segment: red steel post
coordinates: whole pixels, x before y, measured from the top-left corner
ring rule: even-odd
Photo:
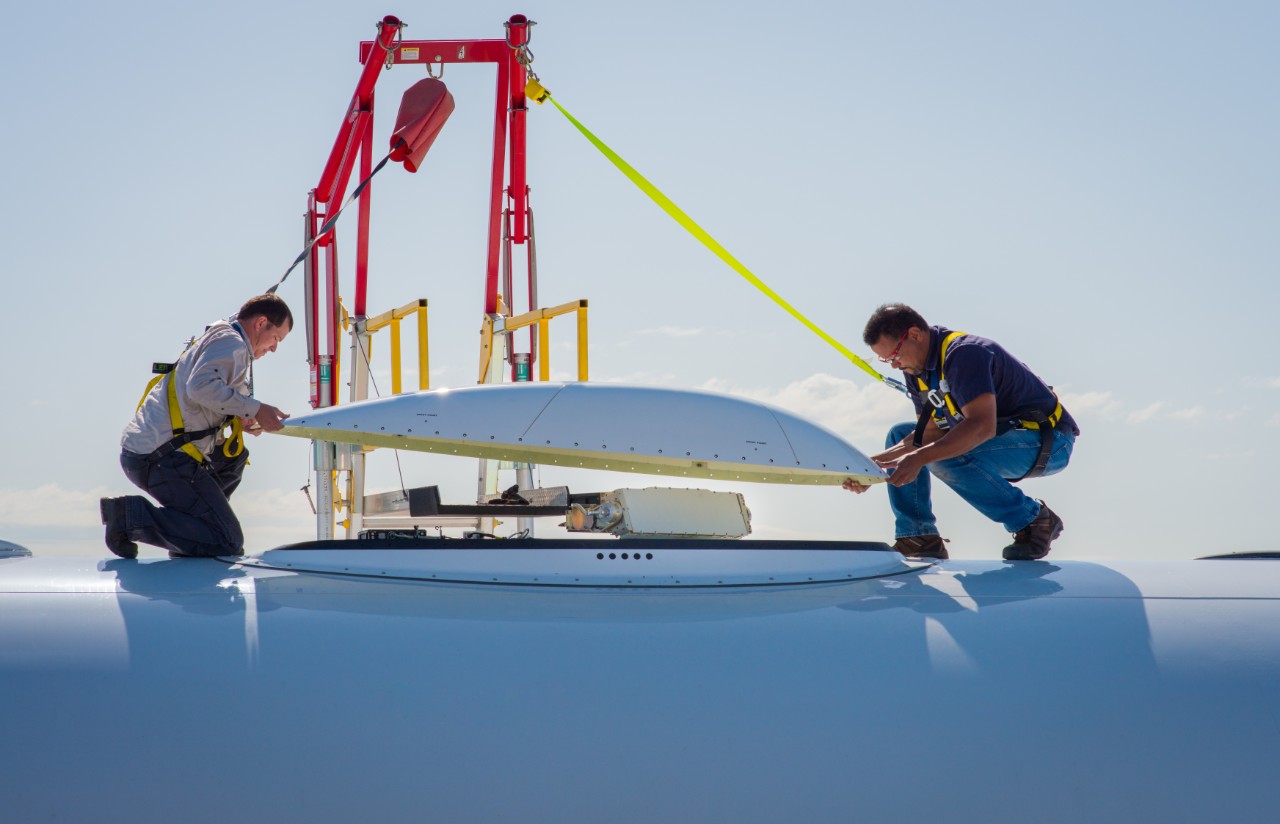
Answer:
[[[372,187],[370,182],[359,197],[359,205],[355,270],[355,293],[353,312],[356,317],[366,316],[366,308]],[[373,94],[369,99],[369,122],[365,130],[361,141],[360,180],[366,180],[372,172],[373,156]]]
[[[351,156],[351,150],[359,135],[355,133],[358,113],[369,109],[372,102],[372,93],[380,72],[385,64],[385,53],[392,48],[402,23],[398,18],[388,15],[381,23],[377,43],[381,48],[369,50],[350,105],[344,114],[337,138],[327,160],[317,187],[319,202],[328,203],[343,159]]]
[[[312,245],[305,262],[306,286],[306,304],[304,308],[307,340],[307,353],[310,370],[310,402],[313,409],[320,406],[320,381],[319,368],[321,351],[319,347],[320,329],[318,322],[318,307],[320,300],[318,285],[318,262],[317,249]],[[316,191],[313,189],[308,193],[305,240],[308,244],[318,229],[320,222],[317,212]]]
[[[524,244],[527,237],[526,221],[527,211],[526,140],[526,105],[525,86],[527,81],[525,67],[516,59],[519,47],[527,44],[529,37],[528,18],[517,13],[508,20],[508,40],[511,48],[505,69],[510,73],[509,100],[511,127],[510,162],[510,185],[509,190],[514,216],[512,231],[512,243],[519,245]]]
[[[510,73],[503,70],[503,64],[499,62],[497,74],[496,106],[494,132],[494,149],[492,170],[490,215],[484,313],[489,314],[497,311],[497,302],[500,252],[502,239],[503,203],[503,185],[505,167],[508,93]]]

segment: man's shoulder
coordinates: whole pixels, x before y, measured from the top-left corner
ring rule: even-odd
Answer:
[[[217,338],[231,336],[240,338],[241,336],[235,325],[225,319],[221,319],[212,322],[206,326],[204,333],[206,337]]]
[[[944,368],[948,369],[975,366],[990,362],[1001,349],[999,345],[987,338],[967,333],[960,332],[948,342],[944,356]]]
[[[248,352],[249,346],[239,331],[234,325],[225,320],[218,320],[207,326],[201,341],[202,348],[209,349],[215,349],[219,352],[231,352],[241,348]]]

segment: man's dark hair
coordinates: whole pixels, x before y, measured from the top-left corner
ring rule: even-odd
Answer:
[[[919,313],[905,304],[884,304],[877,308],[868,321],[864,329],[863,340],[866,345],[871,346],[885,336],[895,340],[900,338],[911,328],[919,328],[925,331],[929,331],[929,325]]]
[[[243,322],[247,321],[257,316],[264,316],[273,326],[280,327],[287,323],[291,330],[293,326],[293,318],[290,310],[284,301],[275,294],[269,293],[256,296],[245,302],[237,314],[237,318]]]

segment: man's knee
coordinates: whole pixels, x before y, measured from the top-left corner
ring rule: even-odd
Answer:
[[[228,521],[222,518],[215,518],[206,522],[203,534],[189,539],[182,544],[183,548],[179,554],[195,557],[211,557],[243,554],[243,532],[237,520]]]
[[[228,550],[226,554],[231,554],[238,555],[243,553],[244,536],[242,528],[237,520],[231,523],[224,525],[224,537],[223,544]]]
[[[892,426],[886,438],[886,447],[892,447],[903,441],[904,439],[913,434],[916,426],[915,422],[902,422]]]

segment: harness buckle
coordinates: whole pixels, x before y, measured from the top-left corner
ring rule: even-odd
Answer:
[[[943,395],[936,389],[931,389],[925,396],[929,403],[939,410],[945,407],[945,400]]]

